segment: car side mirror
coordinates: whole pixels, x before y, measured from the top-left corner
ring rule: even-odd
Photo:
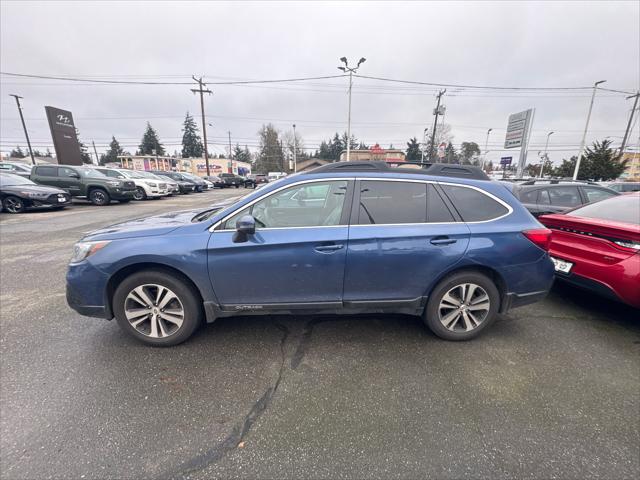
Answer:
[[[233,237],[233,242],[236,243],[246,242],[248,235],[253,235],[255,232],[255,219],[250,215],[244,215],[236,221],[236,231]]]

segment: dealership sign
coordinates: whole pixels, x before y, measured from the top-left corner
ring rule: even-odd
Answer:
[[[80,149],[77,137],[76,130],[71,112],[49,106],[45,106],[46,113],[52,137],[58,163],[70,165],[82,165],[82,161]]]
[[[534,109],[530,109],[525,111],[513,114],[509,116],[507,130],[505,139],[504,148],[508,149],[513,148],[522,147],[526,140],[531,126]]]

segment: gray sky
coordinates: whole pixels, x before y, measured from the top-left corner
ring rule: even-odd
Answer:
[[[17,2],[1,1],[0,60],[2,72],[118,79],[187,82],[192,74],[205,76],[207,80],[267,79],[335,75],[341,55],[355,62],[362,56],[368,58],[359,71],[363,75],[450,84],[522,87],[570,87],[590,85],[605,78],[607,88],[629,91],[640,89],[640,2],[403,2],[241,2],[233,3],[143,2]],[[2,76],[0,103],[0,151],[25,144],[12,93],[23,95],[25,120],[34,144],[41,150],[52,144],[44,113],[44,104],[71,110],[85,144],[94,139],[101,153],[113,134],[130,152],[136,149],[148,119],[169,151],[180,150],[181,124],[186,110],[199,115],[199,102],[187,86],[94,85]],[[256,145],[258,128],[268,121],[287,131],[294,122],[307,147],[314,147],[337,131],[346,131],[347,102],[345,78],[307,82],[253,86],[210,86],[215,95],[205,98],[212,152],[223,153],[229,129],[234,143]],[[463,141],[477,141],[483,148],[487,129],[493,127],[489,143],[489,160],[518,153],[502,150],[508,114],[536,107],[529,161],[533,161],[551,129],[550,158],[556,162],[577,152],[590,98],[589,90],[550,92],[481,90],[447,87],[445,122],[451,125],[456,147]],[[354,79],[352,132],[360,141],[404,148],[410,136],[421,137],[424,127],[432,125],[436,87],[411,85]],[[632,104],[622,93],[598,92],[587,141],[609,137],[619,145]],[[640,127],[637,123],[631,143],[637,144]]]

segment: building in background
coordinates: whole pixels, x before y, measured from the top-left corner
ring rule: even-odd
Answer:
[[[400,163],[405,161],[406,155],[403,150],[393,149],[383,149],[377,144],[368,149],[356,149],[350,151],[350,161],[384,161],[390,163]],[[346,161],[346,150],[343,150],[340,155],[340,161]]]
[[[238,175],[245,176],[251,173],[251,164],[245,162],[223,158],[209,159],[209,167],[211,175],[218,175],[222,173],[233,173]],[[186,172],[201,176],[207,175],[206,162],[204,158],[183,158],[177,160],[177,170]]]
[[[621,160],[629,160],[626,167],[624,172],[620,177],[621,180],[640,181],[640,151],[630,152],[628,151],[623,153]]]
[[[124,168],[134,170],[156,170],[169,171],[173,170],[176,159],[172,157],[148,155],[124,155],[117,157],[119,161],[121,168]]]

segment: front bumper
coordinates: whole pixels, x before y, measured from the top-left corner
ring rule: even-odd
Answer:
[[[109,192],[110,197],[115,200],[120,200],[133,199],[135,194],[136,190],[128,190],[114,189],[110,191]]]
[[[82,315],[107,319],[113,318],[106,296],[106,288],[108,280],[108,276],[86,261],[77,264],[69,266],[66,277],[66,297],[68,305],[74,310]]]

